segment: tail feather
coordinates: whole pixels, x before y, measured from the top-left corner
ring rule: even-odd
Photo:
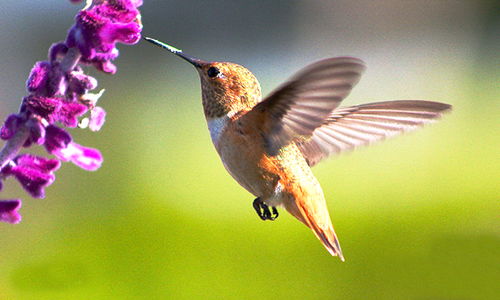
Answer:
[[[326,206],[322,209],[315,209],[302,201],[291,201],[284,204],[287,211],[311,229],[327,250],[332,256],[338,256],[341,261],[345,261],[339,242],[334,230]]]
[[[310,227],[318,238],[322,243],[330,254],[333,256],[338,256],[341,261],[345,261],[342,252],[338,239],[332,227],[328,228],[325,230],[319,227],[314,224],[313,223]]]

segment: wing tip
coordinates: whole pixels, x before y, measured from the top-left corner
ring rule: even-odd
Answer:
[[[441,111],[444,113],[448,113],[452,111],[453,110],[453,106],[449,104],[444,103],[440,103],[444,106],[444,109]]]
[[[416,100],[414,101],[423,102],[432,107],[429,108],[433,108],[436,109],[437,112],[442,113],[446,113],[450,112],[453,108],[453,106],[449,104],[441,102],[425,100]]]
[[[344,56],[334,57],[336,59],[343,59],[353,61],[362,65],[366,67],[366,62],[359,58],[358,57],[350,56],[346,55],[348,56]]]

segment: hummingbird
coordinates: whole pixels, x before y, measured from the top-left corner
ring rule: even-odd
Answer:
[[[198,73],[201,81],[202,103],[211,139],[227,171],[242,187],[255,196],[253,207],[262,220],[275,220],[278,216],[278,208],[283,208],[312,230],[330,254],[344,260],[341,248],[330,218],[325,198],[321,186],[310,168],[328,157],[418,128],[439,118],[445,112],[450,110],[451,106],[443,103],[420,100],[403,100],[379,102],[343,107],[338,106],[359,80],[366,67],[362,60],[352,57],[337,57],[324,59],[305,67],[263,99],[258,79],[246,67],[230,62],[205,61],[186,54],[181,50],[152,38],[145,37],[146,40],[171,52],[193,65]]]

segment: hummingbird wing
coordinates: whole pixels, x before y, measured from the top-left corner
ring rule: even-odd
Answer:
[[[333,111],[322,126],[314,131],[310,139],[296,142],[310,166],[316,165],[321,160],[333,154],[337,154],[393,136],[416,129],[441,117],[443,113],[451,109],[450,105],[437,102],[413,100],[401,100],[372,103],[340,108]]]
[[[322,60],[305,67],[253,108],[247,115],[249,119],[256,120],[260,122],[267,152],[272,155],[277,154],[278,150],[297,138],[309,138],[317,127],[321,126],[331,113],[350,92],[353,87],[359,80],[365,68],[365,64],[360,59],[349,57],[337,57]]]

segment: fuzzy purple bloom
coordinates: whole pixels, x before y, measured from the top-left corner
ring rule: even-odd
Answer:
[[[69,48],[68,48],[66,44],[62,42],[58,42],[51,45],[48,56],[50,63],[53,63],[57,61],[61,60],[62,57],[67,54]]]
[[[0,130],[0,135],[1,139],[6,140],[10,139],[15,133],[19,127],[22,122],[22,118],[20,117],[16,114],[12,114],[7,117],[7,118],[4,124]]]
[[[64,130],[60,128],[53,125],[51,125],[46,128],[45,141],[44,145],[47,151],[52,154],[55,152],[67,147],[72,140],[71,135]]]
[[[67,127],[75,128],[78,124],[78,118],[87,112],[88,108],[86,105],[76,102],[64,102],[60,110],[57,115],[57,120],[61,123]]]
[[[68,87],[66,93],[66,98],[71,99],[78,100],[78,96],[85,95],[89,91],[95,89],[97,86],[97,80],[89,75],[84,74],[82,68],[77,68],[69,74],[68,83]]]
[[[15,224],[19,223],[21,220],[21,216],[18,212],[21,206],[21,201],[17,199],[13,199],[15,200],[1,200],[0,203],[0,221]]]
[[[26,191],[34,198],[44,198],[45,194],[44,188],[52,183],[55,179],[53,172],[59,168],[60,162],[54,159],[48,159],[41,157],[28,154],[24,154],[18,156],[8,165],[2,169],[1,174],[5,177],[12,175],[18,180]]]
[[[42,118],[51,124],[57,121],[68,127],[76,127],[78,123],[78,118],[87,112],[88,108],[87,105],[77,102],[71,102],[58,98],[54,98],[31,95],[26,97],[23,102],[23,108],[35,116]]]
[[[69,161],[82,168],[89,171],[95,171],[101,166],[103,159],[101,154],[97,149],[89,148],[80,145],[72,142],[72,138],[64,129],[51,125],[46,128],[45,142],[44,145],[47,151],[63,161]]]
[[[29,129],[30,133],[29,137],[26,142],[23,146],[26,147],[32,146],[30,145],[34,143],[40,145],[44,143],[45,139],[46,129],[44,125],[35,118],[30,118],[25,124]]]
[[[100,107],[93,107],[95,108],[91,110],[90,114],[89,129],[92,131],[99,131],[103,125],[105,121],[105,119],[106,113],[104,109]]]
[[[116,67],[110,62],[117,57],[119,53],[116,47],[116,43],[132,44],[137,43],[140,39],[140,33],[142,29],[142,25],[139,21],[139,12],[136,8],[141,5],[143,1],[117,0],[110,0],[108,1],[96,1],[94,6],[88,9],[81,11],[76,17],[75,25],[70,29],[66,42],[67,47],[77,47],[80,51],[82,55],[82,61],[89,64],[93,64],[96,68],[107,73],[116,73]]]
[[[70,161],[81,168],[90,171],[94,171],[98,169],[101,165],[103,160],[101,153],[97,149],[89,148],[70,142],[66,148],[60,148],[52,152],[59,159],[63,161]]]
[[[49,75],[48,74],[51,68],[50,63],[46,61],[40,61],[35,64],[32,70],[26,83],[27,88],[29,92],[38,92],[42,89],[46,87],[47,79]]]
[[[46,97],[34,95],[30,95],[25,97],[23,101],[23,109],[25,109],[31,114],[44,119],[48,122],[51,123],[55,122],[58,119],[57,116],[63,104],[61,100],[57,98]]]
[[[45,188],[55,180],[54,172],[60,167],[60,161],[69,161],[86,170],[93,171],[101,166],[103,159],[101,153],[96,149],[88,148],[73,142],[71,135],[64,129],[55,125],[73,128],[83,124],[79,119],[90,110],[90,117],[85,119],[91,131],[99,131],[105,120],[105,110],[95,105],[104,90],[97,93],[88,93],[97,87],[97,80],[85,74],[79,64],[93,65],[99,70],[109,73],[116,73],[116,67],[112,62],[119,54],[116,43],[133,44],[139,41],[142,27],[138,6],[142,5],[142,0],[95,0],[87,3],[86,7],[76,15],[74,26],[69,30],[66,41],[53,44],[50,48],[47,61],[37,62],[32,69],[25,86],[30,94],[23,99],[19,113],[9,115],[0,130],[0,138],[7,141],[0,153],[0,190],[4,179],[10,176],[15,177],[29,194],[36,198],[44,198]],[[0,221],[15,223],[19,222],[21,218],[17,211],[21,205],[20,200],[0,201]],[[54,155],[57,159],[49,159],[28,154],[17,155],[22,147],[29,147],[36,144],[43,145],[50,154]],[[69,0],[79,4],[82,0]]]
[[[24,125],[29,129],[29,134],[23,146],[28,147],[34,143],[38,144],[42,144],[44,140],[45,134],[45,128],[37,119],[31,118],[26,121],[22,117],[17,114],[13,114],[8,117],[3,126],[0,130],[0,137],[4,140],[8,140],[13,137],[19,128]]]
[[[29,77],[26,83],[27,90],[32,93],[39,95],[48,96],[56,96],[63,95],[65,91],[66,87],[66,80],[64,71],[59,67],[59,62],[54,62],[42,61],[36,63],[32,69]]]

